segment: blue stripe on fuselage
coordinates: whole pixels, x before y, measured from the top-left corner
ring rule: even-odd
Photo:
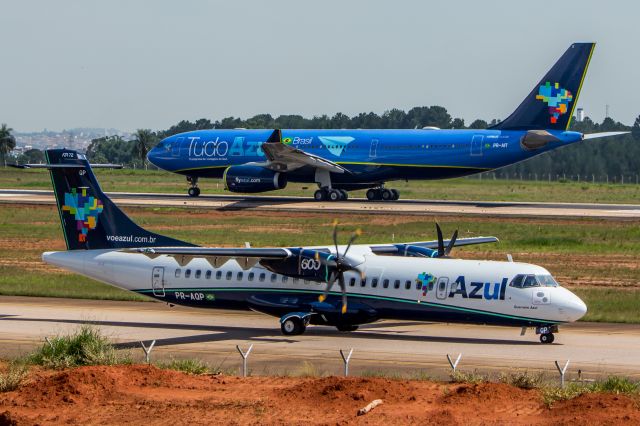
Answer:
[[[282,130],[283,143],[342,165],[354,173],[345,177],[348,181],[361,182],[372,180],[415,179],[435,179],[462,176],[505,166],[580,140],[582,134],[574,132],[549,131],[561,141],[553,142],[540,149],[529,151],[522,148],[520,143],[525,131],[476,130]],[[166,138],[150,151],[149,160],[159,167],[168,171],[196,176],[220,177],[227,166],[255,162],[262,162],[266,160],[261,148],[262,143],[272,134],[272,130],[237,130],[205,130],[183,133]],[[305,180],[312,171],[304,169],[290,175],[290,180]]]

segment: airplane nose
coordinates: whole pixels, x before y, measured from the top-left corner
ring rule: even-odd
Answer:
[[[573,322],[578,320],[584,316],[587,312],[587,307],[585,303],[577,296],[572,293],[564,307],[565,312],[569,321]]]

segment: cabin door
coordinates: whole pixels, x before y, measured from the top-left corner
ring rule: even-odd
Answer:
[[[152,287],[153,295],[159,297],[165,297],[164,280],[164,267],[154,267],[152,271]]]
[[[483,154],[483,142],[484,136],[482,135],[475,135],[472,137],[471,148],[471,155],[474,156],[482,156]]]
[[[436,288],[436,298],[442,300],[446,299],[448,295],[449,289],[449,278],[446,277],[442,277],[438,279],[438,280]]]
[[[370,151],[370,158],[375,158],[377,157],[377,153],[378,139],[373,139],[371,140]]]

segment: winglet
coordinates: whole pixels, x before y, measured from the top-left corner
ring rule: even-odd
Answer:
[[[267,143],[280,143],[282,139],[282,133],[281,129],[275,129],[269,137],[266,142]]]

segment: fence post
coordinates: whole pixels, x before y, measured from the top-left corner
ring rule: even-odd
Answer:
[[[348,376],[349,370],[349,362],[353,352],[353,348],[351,348],[347,356],[346,357],[344,352],[341,348],[340,350],[340,354],[343,360],[344,364],[344,377]]]
[[[236,347],[241,356],[243,360],[242,371],[242,375],[243,377],[247,377],[247,359],[253,347],[253,344],[251,344],[246,352],[242,351],[239,345],[236,345]]]
[[[560,374],[560,384],[562,388],[564,388],[565,380],[565,373],[569,364],[570,360],[567,360],[563,368],[561,368],[557,360],[555,363],[556,367]]]
[[[449,354],[446,355],[448,361],[454,373],[456,372],[457,366],[461,358],[462,354],[463,353],[460,353],[457,358],[455,362],[453,362]]]
[[[145,353],[146,363],[149,364],[150,364],[150,354],[156,342],[154,339],[148,347],[146,347],[143,341],[140,341],[140,343]]]

